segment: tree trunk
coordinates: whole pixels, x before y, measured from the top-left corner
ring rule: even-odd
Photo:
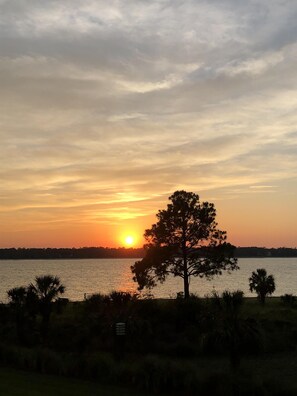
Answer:
[[[262,304],[265,304],[265,300],[266,294],[264,293],[265,294],[261,293],[260,296],[260,300]]]
[[[189,282],[188,267],[187,256],[186,237],[186,225],[184,220],[183,231],[182,251],[183,253],[183,262],[184,288],[184,298],[187,299],[190,297],[189,290]]]
[[[187,299],[190,297],[189,290],[189,281],[188,277],[184,272],[184,298]]]
[[[185,250],[184,252],[183,262],[184,282],[184,298],[187,299],[190,297],[189,290],[189,278],[188,273],[187,260],[187,256]]]

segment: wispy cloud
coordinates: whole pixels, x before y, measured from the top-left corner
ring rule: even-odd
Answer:
[[[153,214],[172,191],[178,188],[193,190],[217,199],[243,194],[286,194],[275,186],[295,183],[297,178],[296,153],[297,98],[296,59],[297,39],[296,28],[297,6],[291,1],[238,1],[232,0],[196,1],[84,1],[80,0],[15,2],[2,0],[0,4],[0,104],[1,108],[0,129],[0,176],[1,180],[0,209],[1,222],[17,228],[27,221],[36,224],[46,222],[60,222],[63,216],[71,222],[105,222],[110,224]]]

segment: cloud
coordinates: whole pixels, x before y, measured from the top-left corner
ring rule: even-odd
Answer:
[[[13,2],[1,0],[0,5],[0,74],[1,82],[0,103],[2,111],[0,122],[0,174],[2,186],[0,212],[2,217],[26,211],[37,220],[43,221],[48,210],[54,222],[65,210],[65,216],[78,221],[113,221],[150,214],[175,189],[184,188],[209,194],[220,189],[272,192],[273,186],[296,177],[296,106],[296,55],[297,43],[296,26],[297,6],[291,1],[238,1],[232,0],[196,1],[98,1],[66,0]]]

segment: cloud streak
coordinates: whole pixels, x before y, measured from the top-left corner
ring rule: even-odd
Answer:
[[[247,194],[281,194],[277,186],[295,185],[297,177],[296,145],[297,105],[296,53],[297,45],[296,23],[297,7],[292,1],[190,1],[87,1],[39,1],[33,0],[14,2],[2,0],[0,4],[0,77],[1,81],[0,156],[0,217],[10,231],[22,228],[22,223],[35,224],[46,222],[60,222],[65,215],[65,222],[114,224],[141,217],[147,218],[164,205],[166,197],[178,188],[193,190],[218,201],[236,196],[239,188]],[[4,234],[4,246],[9,243]]]

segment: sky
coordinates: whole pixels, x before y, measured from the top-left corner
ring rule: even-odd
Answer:
[[[297,2],[293,0],[95,0],[0,0],[0,225],[0,247],[47,247],[122,246],[125,235],[135,236],[135,246],[141,246],[143,231],[154,223],[156,211],[166,207],[170,195],[179,188],[198,193],[201,200],[213,202],[216,207],[219,227],[227,231],[229,241],[239,246],[297,247],[297,28]]]

